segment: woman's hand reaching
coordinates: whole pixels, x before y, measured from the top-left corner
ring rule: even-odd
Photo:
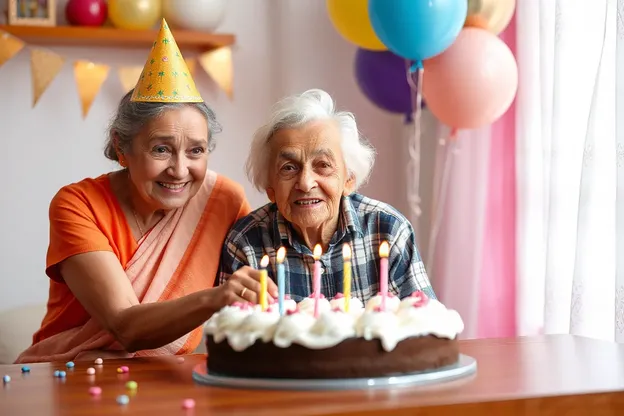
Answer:
[[[215,297],[215,311],[232,304],[236,302],[250,302],[255,304],[259,303],[259,296],[261,289],[260,278],[261,272],[248,266],[243,266],[235,272],[221,285],[213,289]],[[275,283],[269,278],[267,278],[267,299],[269,302],[278,297],[278,289]]]

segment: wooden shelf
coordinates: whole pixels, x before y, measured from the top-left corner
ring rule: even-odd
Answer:
[[[158,30],[130,30],[107,27],[53,26],[55,27],[0,25],[0,31],[4,31],[28,43],[41,45],[80,46],[87,47],[91,46],[137,48],[145,47],[152,44],[157,35]],[[179,49],[193,49],[201,51],[209,51],[220,47],[233,45],[235,41],[235,36],[231,34],[219,34],[189,31],[171,29]]]

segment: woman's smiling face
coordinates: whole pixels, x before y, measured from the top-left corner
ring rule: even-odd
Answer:
[[[131,180],[145,209],[158,210],[169,210],[182,207],[196,194],[202,185],[207,171],[208,153],[208,124],[201,112],[191,106],[170,110],[148,123],[134,139],[132,143],[131,151],[124,155]]]
[[[281,214],[299,230],[323,229],[328,225],[334,232],[340,210],[341,198],[351,192],[353,181],[349,179],[344,161],[341,144],[341,133],[337,124],[331,120],[308,123],[298,128],[284,129],[278,131],[271,137],[269,144],[271,155],[268,195],[271,200],[276,203]]]

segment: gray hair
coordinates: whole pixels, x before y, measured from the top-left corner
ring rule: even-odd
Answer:
[[[341,132],[341,142],[344,160],[349,175],[354,178],[355,184],[354,190],[359,189],[369,179],[375,160],[376,152],[373,146],[360,134],[353,114],[349,112],[336,112],[334,101],[328,93],[319,89],[311,89],[301,94],[288,97],[278,102],[274,107],[268,123],[260,127],[254,134],[245,168],[247,176],[257,190],[264,191],[268,188],[270,155],[265,148],[272,136],[280,129],[297,128],[313,121],[324,120],[332,120],[337,122]]]
[[[197,103],[169,103],[131,102],[131,97],[134,90],[130,90],[121,100],[116,113],[111,122],[108,129],[108,136],[103,154],[109,159],[115,161],[119,161],[115,145],[119,145],[119,150],[125,153],[129,152],[134,139],[146,124],[168,111],[182,108],[187,106],[195,108],[203,115],[207,122],[208,126],[208,152],[212,152],[216,145],[214,135],[221,132],[222,128],[216,119],[215,112],[203,102]]]

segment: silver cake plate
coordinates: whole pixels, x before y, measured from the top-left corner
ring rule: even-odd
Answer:
[[[343,390],[421,386],[447,382],[467,377],[475,373],[477,369],[477,363],[475,359],[469,356],[460,354],[458,362],[452,365],[443,367],[437,369],[388,377],[372,378],[326,379],[270,379],[229,377],[208,373],[205,362],[194,367],[193,372],[193,379],[199,384],[212,386],[223,387],[253,389],[295,390]]]

